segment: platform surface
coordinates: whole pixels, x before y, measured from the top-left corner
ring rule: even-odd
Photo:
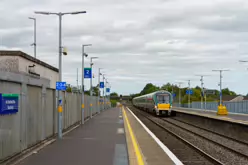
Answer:
[[[142,126],[135,118],[132,114],[127,108],[123,108],[123,109],[126,113],[126,115],[132,128],[132,129],[137,140],[137,142],[142,153],[144,164],[149,165],[173,165],[175,164],[172,160],[156,142],[148,133]],[[129,146],[128,152],[129,150],[129,157],[132,158],[135,156],[130,155],[130,151],[132,151]],[[131,160],[131,163],[135,161],[136,160],[134,157],[134,160]],[[129,164],[132,165],[134,164]]]
[[[180,108],[174,108],[173,110],[181,112],[190,113],[194,114],[199,115],[210,117],[216,118],[218,119],[230,121],[235,122],[241,123],[248,124],[248,114],[240,114],[232,113],[228,113],[228,115],[219,115],[215,114],[217,113],[216,111],[206,110],[196,109]]]
[[[81,164],[90,165],[128,165],[128,155],[125,135],[124,130],[124,125],[119,118],[120,112],[119,108],[112,108],[114,109],[107,110],[103,112],[91,119],[82,126],[76,129],[65,136],[64,136],[62,140],[58,140],[54,143],[46,147],[38,152],[20,162],[19,165],[83,165]]]
[[[175,164],[171,159],[152,137],[149,134],[129,110],[120,107],[107,110],[95,116],[83,125],[72,131],[66,135],[60,140],[57,140],[53,143],[40,150],[38,153],[34,154],[19,162],[18,165],[83,165],[81,164],[90,165],[162,165],[171,165]],[[137,155],[137,151],[141,152],[140,157]],[[141,157],[144,164],[140,163]],[[133,138],[137,142],[134,144]],[[129,124],[129,127],[127,126],[127,120]]]

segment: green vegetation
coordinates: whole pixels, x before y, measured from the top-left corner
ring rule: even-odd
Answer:
[[[175,102],[178,102],[179,98],[179,87],[176,85],[175,85],[168,83],[160,87],[156,86],[151,83],[148,83],[143,89],[140,93],[135,94],[131,94],[131,96],[132,98],[146,94],[147,94],[160,90],[165,90],[176,94],[176,96],[174,99]],[[194,87],[196,88],[192,88],[193,92],[193,94],[190,98],[191,102],[194,101],[200,101],[201,99],[201,88],[198,86]],[[207,95],[207,101],[217,101],[219,98],[219,92],[218,90],[214,90],[215,92],[215,94]],[[187,88],[181,88],[181,99],[182,103],[187,103],[188,101],[188,95],[186,95],[186,92]],[[222,90],[223,95],[229,95],[236,96],[237,94],[235,92],[231,91],[227,88],[226,88]]]

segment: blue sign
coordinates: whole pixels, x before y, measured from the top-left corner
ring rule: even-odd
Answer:
[[[84,78],[92,78],[92,72],[91,68],[84,68]]]
[[[188,95],[192,95],[193,94],[193,90],[186,90],[186,94]]]
[[[100,88],[104,88],[104,82],[100,82]]]
[[[66,82],[56,82],[56,90],[66,90]]]
[[[106,92],[109,93],[110,92],[110,88],[106,88]]]
[[[173,93],[173,97],[176,97],[176,93]]]
[[[18,112],[18,108],[19,104],[18,105],[19,99],[19,95],[17,94],[0,94],[0,115],[11,114],[16,113]]]

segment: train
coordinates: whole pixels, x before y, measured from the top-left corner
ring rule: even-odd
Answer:
[[[140,109],[149,113],[152,113],[157,116],[175,116],[177,112],[173,111],[172,112],[172,107],[173,97],[171,93],[167,91],[163,90],[160,91],[158,91],[144,95],[136,97],[132,99],[132,103],[136,108]]]

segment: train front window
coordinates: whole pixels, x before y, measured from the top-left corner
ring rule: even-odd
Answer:
[[[158,103],[167,103],[168,104],[170,102],[169,95],[157,95],[157,99]]]

